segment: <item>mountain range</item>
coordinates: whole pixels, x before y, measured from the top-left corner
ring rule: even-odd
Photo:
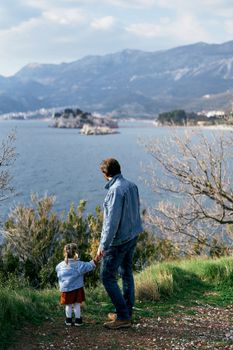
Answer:
[[[153,116],[161,112],[176,109],[184,109],[188,111],[199,111],[205,109],[231,109],[233,100],[233,41],[220,44],[208,44],[203,42],[162,51],[148,52],[137,50],[124,50],[120,52],[98,56],[88,56],[70,63],[52,64],[28,64],[11,77],[0,76],[0,113],[16,112],[34,110],[41,108],[77,107],[90,112],[108,113],[113,115],[126,116]]]

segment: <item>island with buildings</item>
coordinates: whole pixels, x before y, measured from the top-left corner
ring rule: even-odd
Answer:
[[[168,112],[160,113],[157,118],[155,122],[156,126],[220,126],[218,125],[233,126],[233,112],[227,112],[220,110],[203,111],[195,113],[196,112],[187,112],[181,109],[179,110],[173,110]]]

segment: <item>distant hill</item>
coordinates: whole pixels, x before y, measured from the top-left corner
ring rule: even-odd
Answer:
[[[200,43],[174,48],[169,50],[153,52],[145,52],[137,50],[127,50],[102,56],[88,56],[74,62],[58,64],[30,64],[22,68],[17,74],[8,78],[0,76],[0,112],[25,111],[42,108],[73,106],[92,112],[112,113],[114,115],[144,116],[149,115],[153,116],[159,113],[173,109],[184,109],[188,111],[199,111],[203,109],[227,109],[231,107],[233,92],[233,41],[220,44],[212,44]]]

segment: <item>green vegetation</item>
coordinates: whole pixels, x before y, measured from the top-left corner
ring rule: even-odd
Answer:
[[[191,312],[188,308],[194,305],[207,304],[222,306],[222,307],[232,304],[233,292],[233,259],[229,257],[225,258],[215,259],[200,258],[191,260],[182,260],[175,262],[165,262],[152,265],[141,272],[135,274],[137,303],[135,309],[135,319],[142,316],[151,317],[159,316],[183,311],[186,306],[186,313]],[[37,290],[21,285],[19,281],[12,275],[7,282],[1,283],[0,294],[0,322],[2,349],[7,348],[10,340],[9,336],[14,330],[22,327],[25,322],[38,323],[49,318],[63,314],[63,308],[58,305],[59,294],[58,289],[51,289]],[[84,314],[94,319],[98,322],[102,322],[107,312],[112,311],[112,305],[101,285],[94,288],[90,288],[86,290],[87,299]]]
[[[38,323],[58,315],[64,315],[63,307],[59,307],[59,294],[55,269],[56,264],[63,259],[63,250],[64,244],[73,241],[78,243],[81,259],[88,260],[95,255],[99,242],[102,226],[103,214],[100,208],[96,208],[95,214],[85,215],[85,201],[81,201],[77,209],[72,205],[66,217],[59,217],[53,210],[53,198],[48,196],[40,199],[32,195],[32,207],[27,207],[20,205],[11,212],[5,225],[6,235],[6,244],[1,248],[0,263],[0,345],[3,349],[7,347],[14,331],[21,328],[26,323]],[[232,303],[233,291],[233,259],[229,257],[217,259],[198,258],[193,260],[189,259],[181,259],[179,250],[169,239],[158,239],[152,233],[145,231],[140,235],[135,253],[134,264],[137,303],[135,309],[135,318],[145,316],[151,317],[173,312],[178,312],[181,305],[190,306],[194,303],[212,303],[223,306]],[[112,305],[99,281],[99,272],[98,268],[93,272],[88,274],[85,283],[87,290],[87,306],[84,314],[94,319],[98,322],[102,322],[107,312],[112,311]],[[225,246],[220,246],[215,242],[212,256],[219,256],[226,253]],[[197,254],[200,254],[200,249],[196,249]]]
[[[174,314],[179,312],[190,314],[194,312],[191,307],[199,305],[209,305],[223,307],[233,304],[233,259],[229,257],[225,258],[215,259],[200,258],[196,259],[186,259],[167,263],[165,262],[152,265],[141,272],[135,275],[136,289],[136,302],[134,315],[135,321],[143,317],[155,317]],[[105,292],[102,285],[95,289],[89,289],[87,295],[87,308],[84,313],[88,315],[97,321],[102,322],[108,312],[112,312],[112,305]]]
[[[78,244],[79,254],[81,260],[87,261],[94,257],[97,250],[102,224],[102,211],[97,207],[95,215],[84,215],[86,201],[80,201],[77,209],[72,205],[66,217],[64,218],[58,216],[53,210],[54,198],[51,196],[46,196],[41,199],[32,194],[32,202],[30,207],[26,207],[22,205],[17,206],[10,214],[8,219],[5,224],[5,229],[6,243],[2,249],[2,256],[0,269],[6,274],[12,272],[20,278],[26,279],[30,285],[36,288],[45,288],[54,286],[58,280],[55,271],[55,267],[63,258],[63,251],[64,245],[71,242],[75,242]],[[98,271],[87,276],[87,285],[95,285],[98,279]]]
[[[175,111],[167,112],[159,114],[158,118],[158,122],[163,125],[186,125],[187,123],[187,116],[185,111],[183,110],[173,110]]]
[[[30,286],[37,288],[51,288],[57,283],[57,277],[55,271],[55,267],[63,258],[63,249],[65,244],[72,242],[78,243],[79,256],[81,260],[87,261],[95,257],[98,247],[102,228],[103,216],[101,209],[97,206],[95,214],[85,215],[85,208],[86,203],[83,199],[76,208],[72,205],[65,219],[58,216],[53,210],[54,198],[51,196],[46,196],[42,199],[32,194],[32,201],[31,206],[27,207],[23,205],[19,205],[10,213],[9,218],[5,223],[5,228],[6,244],[1,248],[0,261],[0,271],[3,271],[6,280],[8,273],[14,273],[18,278],[27,280]],[[176,258],[175,249],[172,244],[166,240],[156,239],[152,233],[144,231],[139,237],[134,259],[134,271],[140,271],[150,264],[157,260]],[[86,282],[86,286],[95,286],[99,280],[99,271],[97,267],[95,271],[87,275]]]
[[[199,121],[200,122],[206,125],[213,125],[222,124],[226,123],[226,120],[222,117],[215,116],[209,117],[205,115],[200,115],[196,113],[192,112],[187,112],[183,110],[174,110],[172,111],[161,113],[159,114],[158,119],[159,124],[164,125],[172,126],[175,125],[183,126],[188,125],[197,125]]]
[[[31,197],[32,202],[30,206],[18,205],[9,215],[4,227],[6,240],[4,245],[0,247],[0,270],[7,281],[9,273],[13,273],[20,280],[25,279],[29,285],[35,288],[50,288],[56,285],[57,279],[55,268],[58,263],[63,259],[63,253],[64,245],[71,242],[77,243],[80,259],[86,261],[94,258],[98,248],[101,232],[103,220],[103,213],[99,207],[96,208],[95,214],[86,215],[85,210],[86,202],[82,199],[76,209],[73,203],[66,217],[59,217],[57,213],[53,211],[54,197],[45,195],[42,199],[33,194]],[[179,259],[181,255],[180,248],[168,239],[157,238],[152,232],[144,231],[139,236],[134,258],[133,267],[135,271],[141,271],[156,261],[170,261]],[[218,257],[228,253],[225,243],[220,245],[217,241],[212,240],[210,256],[214,257]],[[99,281],[99,268],[86,276],[86,286],[96,286]],[[205,244],[200,245],[199,241],[190,243],[192,250],[190,255],[203,255],[206,253]],[[187,250],[186,258],[189,253]]]
[[[223,290],[231,290],[233,285],[233,260],[230,256],[225,258],[215,259],[201,258],[189,260],[185,260],[170,262],[166,262],[150,266],[136,276],[136,295],[138,300],[145,301],[153,301],[170,298],[185,298],[185,296],[190,296],[197,291],[199,292],[218,289]]]
[[[19,329],[27,322],[36,324],[45,320],[52,316],[55,316],[60,310],[58,301],[59,299],[59,293],[57,289],[43,290],[36,290],[24,285],[17,280],[14,275],[9,276],[7,281],[0,275],[0,340],[0,348],[5,350],[12,341],[12,335],[15,330]],[[51,316],[51,309],[53,314]]]
[[[98,206],[95,213],[86,215],[85,210],[86,201],[81,200],[77,208],[72,204],[67,215],[59,216],[53,209],[54,199],[51,195],[41,198],[33,194],[31,206],[18,205],[10,214],[4,225],[6,242],[0,248],[0,347],[6,349],[10,343],[14,331],[21,328],[27,322],[36,324],[65,313],[58,301],[59,296],[55,267],[63,258],[63,249],[65,244],[73,242],[78,244],[80,260],[88,261],[95,256],[99,243],[103,220],[103,213]],[[193,224],[195,232],[198,232],[198,224],[200,219],[197,215],[198,211],[194,210],[194,220],[190,220],[192,211],[196,207],[190,202],[185,204],[188,215],[175,215],[175,231],[189,236],[188,249],[183,249],[171,239],[162,237],[165,231],[160,221],[155,222],[156,228],[162,231],[159,239],[151,232],[145,231],[140,234],[135,254],[133,267],[135,272],[136,296],[135,319],[143,317],[152,317],[180,312],[191,314],[196,311],[190,307],[209,304],[222,307],[233,304],[233,265],[231,239],[222,241],[215,237],[210,227],[204,226],[206,237],[199,235],[195,236],[188,228],[187,222]],[[151,153],[169,171],[169,182],[172,175],[183,178],[184,183],[199,191],[188,192],[189,198],[191,193],[200,195],[200,190],[219,205],[220,215],[216,215],[216,222],[221,216],[221,224],[226,224],[230,235],[232,231],[231,207],[223,201],[219,202],[219,198],[226,198],[231,205],[232,199],[226,192],[222,176],[223,149],[220,148],[220,159],[218,164],[210,146],[206,158],[197,157],[191,146],[191,160],[197,160],[198,167],[203,171],[202,177],[189,167],[187,172],[186,162],[188,153],[184,153],[184,162],[180,164],[169,155],[169,162],[157,152]],[[112,305],[99,281],[99,267],[85,277],[85,284],[87,291],[87,307],[84,313],[98,322],[102,322],[107,312],[112,311]],[[181,110],[160,115],[160,123],[184,125],[195,117]],[[165,218],[172,218],[174,207],[159,206],[168,214]],[[173,190],[170,181],[168,191],[185,194],[184,187]],[[209,180],[209,173],[213,178],[213,184]],[[201,218],[207,211],[201,210]],[[226,211],[230,217],[225,219]],[[203,179],[202,188],[199,179]],[[207,171],[210,163],[211,172]],[[212,215],[206,218],[215,219]],[[14,159],[13,147],[11,155]],[[204,148],[201,147],[201,155]],[[166,157],[170,154],[165,152]],[[229,213],[224,209],[228,208]]]

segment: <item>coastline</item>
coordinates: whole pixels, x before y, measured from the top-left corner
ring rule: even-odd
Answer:
[[[211,125],[207,126],[196,126],[199,128],[214,130],[233,130],[233,125]]]
[[[154,127],[157,128],[175,128],[192,129],[199,129],[220,130],[233,130],[233,125],[155,125],[154,123]]]

